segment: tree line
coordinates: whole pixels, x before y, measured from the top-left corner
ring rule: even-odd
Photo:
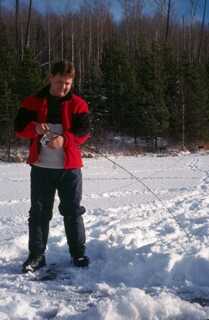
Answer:
[[[0,144],[9,146],[14,142],[13,121],[21,100],[27,95],[34,93],[46,83],[46,77],[50,70],[52,63],[58,60],[67,59],[73,62],[77,70],[75,84],[75,91],[86,99],[89,103],[91,113],[92,127],[94,136],[104,139],[107,131],[128,135],[134,137],[137,144],[137,137],[150,138],[156,140],[159,136],[184,146],[191,143],[203,143],[209,141],[209,28],[206,22],[207,0],[188,0],[189,6],[189,13],[185,16],[180,16],[176,10],[176,0],[149,0],[151,11],[146,13],[144,0],[118,0],[121,8],[120,19],[113,15],[109,0],[83,0],[78,9],[74,9],[71,1],[66,2],[66,7],[58,12],[52,11],[47,0],[43,0],[46,5],[46,10],[42,13],[35,8],[35,3],[31,0],[26,4],[16,0],[13,8],[4,6],[4,1],[0,1],[0,69],[0,123],[1,129]]]

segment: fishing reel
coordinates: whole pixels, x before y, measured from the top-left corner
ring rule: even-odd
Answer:
[[[56,137],[58,135],[53,133],[49,131],[48,132],[44,134],[40,140],[41,145],[43,146],[47,146],[47,145],[51,140],[52,139]]]

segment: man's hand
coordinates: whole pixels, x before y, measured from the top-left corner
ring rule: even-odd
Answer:
[[[64,142],[64,137],[60,135],[56,135],[56,136],[51,138],[51,140],[47,143],[47,147],[51,148],[52,149],[59,149],[63,148]]]
[[[45,134],[49,131],[49,127],[47,123],[36,123],[36,127],[35,128],[36,132],[40,135],[44,135]]]

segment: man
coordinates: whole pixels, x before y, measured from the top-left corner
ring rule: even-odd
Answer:
[[[84,143],[89,137],[89,128],[88,107],[86,102],[80,97],[72,93],[72,86],[75,74],[75,70],[72,64],[66,61],[55,63],[49,76],[49,85],[41,90],[37,95],[30,96],[23,100],[15,120],[15,129],[17,137],[30,139],[30,146],[28,162],[31,166],[31,205],[28,222],[29,230],[29,255],[22,268],[22,272],[34,271],[46,265],[45,256],[44,255],[47,243],[49,230],[49,224],[52,214],[54,199],[56,190],[57,190],[60,202],[59,206],[59,210],[64,220],[65,231],[70,254],[74,265],[80,267],[86,267],[89,263],[89,259],[85,254],[85,230],[82,215],[85,211],[84,207],[80,205],[82,193],[82,178],[81,171],[82,163],[80,149],[80,145]]]

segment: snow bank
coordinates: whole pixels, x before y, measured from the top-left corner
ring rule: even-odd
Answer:
[[[209,188],[209,173],[208,169],[209,155],[189,155],[163,158],[151,157],[119,157],[114,159],[129,170],[145,183],[154,193],[149,192],[145,185],[139,183],[120,169],[104,159],[88,159],[83,171],[84,183],[84,192],[83,203],[88,210],[84,216],[87,235],[87,253],[91,259],[91,266],[85,270],[71,268],[62,219],[58,212],[58,197],[56,200],[46,256],[48,264],[55,264],[57,278],[51,281],[42,282],[36,281],[36,275],[21,275],[21,265],[27,255],[27,221],[30,204],[29,183],[29,167],[24,164],[0,164],[0,315],[0,319],[23,320],[55,319],[116,320],[139,319],[146,320],[168,319],[175,320],[196,319],[205,320],[209,318]],[[158,201],[159,196],[163,201]]]

